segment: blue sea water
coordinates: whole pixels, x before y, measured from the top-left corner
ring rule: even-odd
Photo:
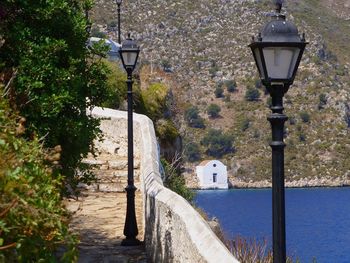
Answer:
[[[302,262],[312,262],[315,257],[318,263],[350,263],[350,188],[304,188],[302,189],[286,189],[286,217],[287,255],[297,258]],[[232,189],[230,190],[214,190],[198,191],[196,196],[195,203],[212,217],[217,217],[226,234],[230,237],[239,235],[243,237],[261,239],[266,238],[271,245],[272,231],[272,218],[271,189],[253,190],[242,190]]]

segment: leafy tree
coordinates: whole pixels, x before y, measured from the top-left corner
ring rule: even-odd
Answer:
[[[260,93],[258,89],[254,88],[248,88],[245,94],[245,99],[248,101],[257,101],[260,97]]]
[[[199,128],[203,128],[205,127],[203,118],[200,117],[198,107],[194,106],[190,106],[185,112],[184,117],[186,121],[190,127]]]
[[[187,158],[188,161],[190,162],[194,162],[200,160],[201,155],[200,154],[200,150],[198,144],[192,142],[187,145],[186,146],[185,151]]]
[[[201,142],[202,145],[207,146],[207,154],[210,156],[214,157],[219,158],[228,153],[232,153],[234,150],[233,144],[233,140],[232,136],[228,134],[224,134],[221,130],[211,129],[207,132],[207,133],[203,138]]]
[[[221,110],[220,106],[219,106],[216,104],[210,104],[207,109],[207,112],[210,117],[214,118],[218,117]]]
[[[224,84],[226,87],[228,92],[232,92],[231,93],[236,91],[237,85],[235,81],[233,80],[226,80],[224,83]]]
[[[13,81],[6,93],[12,107],[19,110],[21,115],[25,117],[27,121],[26,137],[30,138],[37,137],[42,138],[45,146],[51,149],[59,144],[62,148],[60,165],[56,170],[64,175],[67,183],[74,185],[80,180],[87,179],[90,174],[82,172],[87,168],[81,164],[82,158],[90,151],[93,140],[99,133],[99,121],[87,114],[86,109],[95,105],[100,105],[106,97],[107,77],[108,69],[97,54],[104,54],[102,48],[87,49],[86,45],[89,35],[88,30],[90,23],[85,15],[91,7],[91,0],[24,1],[14,0],[3,0],[1,6],[0,28],[2,41],[0,48],[0,72],[5,72],[4,80],[8,81],[13,76]],[[78,166],[83,175],[77,173]]]

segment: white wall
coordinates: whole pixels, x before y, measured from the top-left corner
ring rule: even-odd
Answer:
[[[227,174],[227,167],[221,162],[217,160],[213,160],[202,166],[197,166],[196,171],[200,182],[200,186],[202,189],[215,188],[224,189],[228,189]],[[217,181],[213,183],[213,174],[217,174]]]

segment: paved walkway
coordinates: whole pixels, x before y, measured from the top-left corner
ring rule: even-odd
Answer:
[[[147,262],[143,246],[133,247],[124,247],[120,246],[121,241],[124,237],[123,232],[125,218],[126,202],[126,194],[114,192],[100,192],[84,191],[77,201],[71,199],[66,201],[67,207],[73,214],[72,216],[71,229],[79,234],[80,241],[79,248],[79,262],[84,263],[96,263],[100,262],[107,263],[118,263]],[[143,241],[142,212],[142,201],[140,192],[136,193],[136,203],[137,219],[139,231],[138,239]]]

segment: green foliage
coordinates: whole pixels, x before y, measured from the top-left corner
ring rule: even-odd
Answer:
[[[102,103],[101,104],[102,107],[105,107],[114,109],[118,109],[123,101],[127,94],[126,80],[126,76],[125,72],[121,69],[117,63],[106,60],[104,60],[104,64],[106,65],[107,81],[106,97]]]
[[[260,93],[258,89],[254,88],[248,88],[246,91],[245,95],[245,99],[248,101],[257,101],[260,97]]]
[[[117,20],[112,20],[108,22],[107,26],[113,28],[117,27],[118,23]]]
[[[165,84],[161,83],[153,83],[146,89],[141,91],[141,94],[143,102],[146,112],[145,112],[147,116],[148,116],[153,120],[163,117],[164,113],[167,109],[166,101],[169,90],[167,86]]]
[[[215,93],[216,98],[222,98],[223,96],[224,88],[223,90],[222,86],[217,86],[215,89],[214,93]]]
[[[228,92],[232,92],[231,93],[236,91],[237,87],[237,85],[235,81],[233,80],[226,80],[224,83],[224,84],[226,87]]]
[[[255,80],[255,88],[259,89],[262,88],[262,83],[260,79],[256,79],[258,80]]]
[[[304,123],[308,123],[310,120],[310,114],[307,112],[304,111],[300,113],[300,117]]]
[[[324,108],[324,107],[327,103],[327,99],[325,94],[323,93],[322,92],[319,96],[319,100],[318,107],[319,110]]]
[[[62,179],[59,175],[53,176],[50,168],[45,165],[45,160],[51,159],[50,153],[44,154],[40,142],[36,139],[29,141],[19,137],[19,128],[21,124],[15,124],[18,117],[14,116],[4,99],[0,95],[0,212],[0,262],[56,262],[55,252],[59,246],[65,245],[66,253],[59,262],[77,262],[76,238],[68,232],[66,213],[61,203],[60,192]]]
[[[246,117],[243,117],[238,124],[239,128],[242,132],[246,131],[249,128],[250,124],[250,119]]]
[[[296,118],[293,116],[292,116],[288,118],[290,126],[291,125],[295,125],[296,123]]]
[[[209,69],[209,73],[212,79],[213,78],[217,75],[215,74],[219,71],[219,67],[215,64],[217,63],[213,63],[212,67]]]
[[[200,117],[198,107],[194,106],[190,106],[190,107],[186,109],[184,116],[185,119],[187,123],[190,127],[199,128],[203,128],[205,127],[203,118]]]
[[[84,171],[85,167],[81,163],[82,158],[90,151],[92,142],[99,132],[99,121],[94,119],[86,113],[86,109],[94,105],[98,105],[104,101],[106,94],[107,68],[95,53],[103,54],[103,50],[87,49],[86,44],[88,37],[87,29],[90,24],[84,14],[91,6],[91,2],[87,0],[27,1],[20,1],[4,0],[2,4],[2,9],[6,14],[0,25],[3,44],[0,48],[0,59],[3,63],[0,68],[0,72],[7,72],[16,71],[16,76],[8,96],[13,108],[19,109],[21,115],[27,119],[27,139],[37,135],[44,138],[44,145],[49,148],[61,144],[62,152],[59,171],[66,177],[66,182],[74,186],[79,180],[88,178],[89,174]],[[77,167],[83,172],[83,176],[78,176]]]
[[[161,161],[165,171],[165,178],[164,185],[173,191],[180,195],[188,201],[191,202],[193,199],[195,195],[194,191],[186,187],[185,181],[184,177],[180,175],[176,168],[171,164],[169,164],[166,160],[162,158]]]
[[[91,37],[95,37],[103,39],[106,38],[106,33],[102,32],[101,32],[99,28],[94,27],[93,29],[92,27],[91,33]]]
[[[207,147],[207,151],[206,151],[208,155],[214,157],[219,158],[228,153],[232,153],[234,150],[233,144],[233,140],[232,136],[228,134],[224,134],[221,130],[211,129],[209,129],[207,133],[203,138],[201,142],[201,144]]]
[[[187,144],[185,149],[185,153],[188,161],[190,162],[194,162],[200,160],[201,155],[200,154],[200,150],[198,144],[194,142],[190,142],[192,143]]]
[[[179,134],[178,130],[172,121],[168,119],[161,119],[157,121],[156,128],[156,133],[160,140],[165,141],[171,142],[175,140],[179,135]]]
[[[165,59],[163,59],[160,64],[161,64],[162,67],[165,72],[172,72],[172,66],[169,60]]]
[[[210,104],[207,109],[207,111],[208,115],[212,118],[214,118],[218,117],[221,110],[220,106],[219,106],[216,104]]]

